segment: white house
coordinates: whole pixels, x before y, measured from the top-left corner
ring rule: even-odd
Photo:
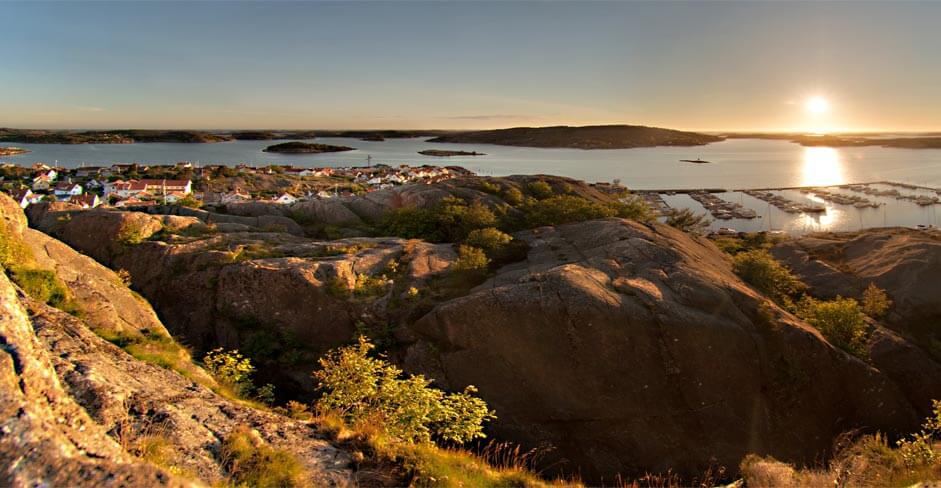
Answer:
[[[33,191],[47,191],[51,188],[52,180],[45,174],[43,174],[38,176],[33,179],[31,187]]]
[[[83,208],[92,208],[96,207],[100,205],[100,200],[97,194],[84,194],[82,195],[71,196],[68,201],[73,204],[79,205]]]
[[[25,209],[27,206],[38,201],[43,196],[34,194],[31,190],[27,188],[14,191],[12,197],[20,206],[20,207]]]
[[[83,191],[82,186],[76,183],[66,182],[61,182],[55,185],[54,192],[57,198],[66,199],[72,196],[82,195]]]

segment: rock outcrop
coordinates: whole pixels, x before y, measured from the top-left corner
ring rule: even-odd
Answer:
[[[318,425],[255,409],[219,395],[210,388],[216,386],[204,372],[191,363],[184,376],[171,369],[137,359],[92,331],[129,336],[146,329],[151,336],[171,340],[148,304],[125,288],[116,274],[60,242],[27,227],[21,211],[9,198],[0,194],[0,213],[8,239],[26,243],[34,255],[30,266],[52,270],[81,304],[81,319],[31,299],[0,273],[0,400],[3,416],[0,438],[0,484],[7,486],[197,486],[224,483],[227,475],[220,451],[221,442],[234,430],[247,428],[265,444],[288,450],[301,462],[315,486],[346,485],[369,479],[369,471],[357,472],[350,454],[322,439]],[[132,455],[135,445],[159,438],[162,468]],[[124,225],[106,219],[100,229],[120,233]]]
[[[422,337],[411,347],[405,364],[434,378],[450,389],[474,384],[500,417],[492,427],[495,436],[534,446],[546,443],[556,447],[554,461],[565,461],[558,469],[579,472],[588,481],[610,480],[617,473],[674,471],[688,475],[700,474],[712,463],[734,467],[747,452],[771,454],[780,459],[810,462],[830,449],[834,436],[858,426],[890,432],[906,432],[917,425],[917,411],[887,374],[831,346],[813,328],[781,310],[740,281],[712,243],[665,226],[610,219],[543,229],[517,234],[532,246],[526,262],[509,266],[468,295],[439,305],[411,327]]]
[[[411,372],[423,372],[444,387],[457,390],[473,383],[500,418],[490,426],[493,437],[533,447],[548,444],[555,448],[547,459],[557,472],[578,472],[588,481],[613,480],[616,475],[672,470],[684,475],[697,475],[714,463],[734,468],[746,453],[770,454],[782,460],[813,462],[830,449],[834,437],[856,427],[900,434],[918,428],[925,398],[941,396],[934,381],[903,378],[923,364],[933,367],[926,356],[906,354],[907,338],[887,331],[874,339],[872,365],[831,346],[815,329],[779,308],[735,277],[724,255],[708,241],[662,225],[607,219],[516,233],[530,248],[524,261],[505,266],[483,284],[460,296],[430,293],[428,284],[446,275],[455,258],[453,247],[392,238],[369,238],[317,241],[282,233],[232,232],[184,233],[134,245],[113,243],[99,230],[97,243],[87,238],[82,217],[73,213],[70,219],[47,217],[48,231],[111,268],[129,270],[135,287],[152,302],[173,334],[199,349],[222,346],[293,359],[276,363],[296,391],[310,390],[309,373],[321,352],[345,342],[364,327],[390,327],[396,344],[391,354]],[[361,217],[402,203],[397,198],[432,200],[461,190],[416,184],[416,189],[361,199],[346,209]],[[363,297],[340,294],[362,275],[376,277],[395,262],[394,282],[382,296]],[[403,296],[410,285],[422,291],[413,303]],[[286,354],[283,343],[303,346],[303,354]]]
[[[941,253],[941,232],[898,228],[868,230],[857,233],[837,233],[819,234],[782,243],[773,249],[773,254],[810,286],[813,294],[824,297],[840,296],[859,298],[871,282],[886,291],[893,303],[884,321],[889,326],[905,336],[913,338],[941,359]]]

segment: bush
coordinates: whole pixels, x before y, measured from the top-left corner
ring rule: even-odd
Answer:
[[[7,271],[12,282],[19,286],[27,295],[36,300],[74,315],[78,313],[78,307],[68,289],[58,278],[53,271],[37,268],[14,266]]]
[[[685,232],[699,231],[707,227],[712,222],[703,214],[696,214],[689,209],[684,208],[682,209],[671,209],[667,215],[666,224]]]
[[[477,229],[470,232],[465,240],[467,245],[483,249],[491,257],[498,255],[513,239],[513,237],[493,227]]]
[[[248,428],[240,427],[229,434],[222,443],[220,452],[222,463],[234,485],[258,488],[282,488],[306,486],[305,471],[299,460],[286,450],[274,448],[266,444]]]
[[[864,316],[857,301],[851,298],[838,297],[834,300],[826,301],[817,300],[806,295],[798,304],[796,309],[798,315],[819,330],[831,343],[852,354],[862,358],[867,357],[867,347],[868,331],[864,320]]]
[[[516,206],[524,202],[524,195],[518,188],[514,187],[510,187],[503,193],[502,197],[504,201],[513,206]]]
[[[206,369],[218,382],[231,389],[239,396],[246,397],[252,393],[255,389],[250,376],[256,370],[249,359],[242,356],[237,350],[225,351],[220,347],[212,350],[204,356],[203,361]]]
[[[885,291],[880,288],[871,282],[865,291],[864,290],[862,305],[863,312],[872,317],[877,319],[883,317],[891,306],[893,301],[888,297]]]
[[[532,182],[527,185],[527,189],[528,193],[537,199],[543,199],[548,198],[554,195],[554,192],[550,184],[544,181],[540,180],[538,181]]]
[[[459,255],[457,261],[453,264],[452,269],[456,271],[478,271],[486,269],[490,262],[490,260],[486,255],[482,249],[476,247],[465,245],[460,245],[458,252]]]
[[[780,304],[784,305],[789,307],[793,300],[806,289],[805,285],[786,268],[773,258],[768,251],[755,249],[751,251],[741,252],[733,257],[733,271],[745,281]]]
[[[619,212],[618,208],[593,202],[581,197],[569,195],[560,195],[541,200],[529,201],[520,208],[526,214],[525,221],[526,227],[537,227],[562,224],[616,216]]]
[[[469,205],[461,199],[450,197],[442,199],[434,208],[426,209],[407,207],[396,209],[386,213],[379,224],[380,232],[405,238],[418,238],[433,242],[454,242],[462,240],[470,232],[475,229],[495,226],[497,221],[496,215],[486,206],[479,202],[474,202]]]
[[[483,423],[495,417],[484,402],[472,395],[477,391],[470,385],[463,392],[449,394],[429,386],[431,382],[420,375],[403,377],[401,370],[382,359],[368,357],[374,346],[362,335],[356,344],[330,352],[319,361],[322,369],[314,373],[323,395],[316,403],[320,412],[333,412],[352,424],[368,422],[393,438],[408,442],[430,442],[433,438],[460,443],[484,437]]]

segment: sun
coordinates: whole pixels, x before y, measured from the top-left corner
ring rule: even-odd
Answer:
[[[805,108],[807,112],[811,114],[818,115],[825,113],[829,111],[830,105],[828,101],[824,98],[819,96],[815,96],[808,99],[805,103]]]

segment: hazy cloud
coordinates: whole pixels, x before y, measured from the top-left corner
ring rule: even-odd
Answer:
[[[103,112],[106,110],[105,109],[101,107],[89,106],[79,106],[75,109],[81,112]]]
[[[480,121],[495,120],[512,120],[531,119],[532,117],[522,115],[502,114],[482,114],[478,115],[465,115],[453,116],[439,117],[440,119],[455,120],[476,120]]]

